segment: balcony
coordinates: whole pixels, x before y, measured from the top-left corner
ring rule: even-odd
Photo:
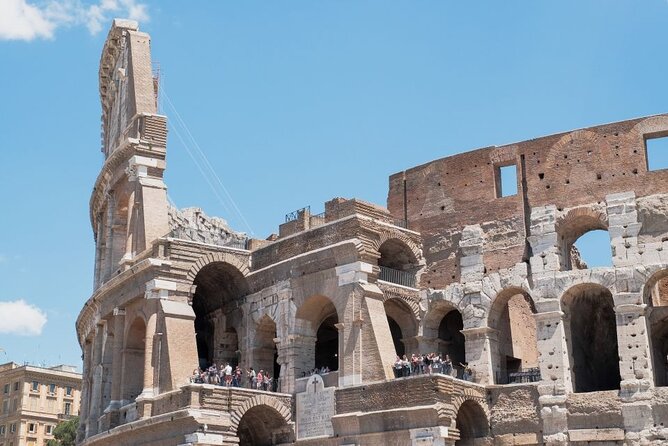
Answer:
[[[536,367],[537,368],[531,368],[508,371],[500,371],[496,372],[496,384],[510,384],[531,383],[540,381],[541,379],[540,369]]]
[[[411,272],[398,270],[383,266],[379,266],[380,270],[379,276],[379,280],[392,283],[403,286],[412,288],[416,288],[416,281],[415,274]]]

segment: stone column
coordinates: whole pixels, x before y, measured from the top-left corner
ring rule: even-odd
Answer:
[[[194,323],[195,315],[191,306],[184,302],[180,302],[164,299],[160,299],[160,305],[161,329],[163,333],[160,343],[160,350],[157,363],[158,388],[159,392],[174,390],[187,383],[192,371],[198,364],[198,359]]]
[[[98,426],[98,420],[100,416],[100,407],[102,380],[102,353],[103,339],[106,321],[102,321],[102,323],[96,326],[92,350],[91,371],[92,381],[90,394],[91,394],[90,402],[88,406],[89,414],[87,421],[87,436],[96,435]]]
[[[541,374],[541,381],[538,387],[544,439],[547,444],[568,444],[568,437],[566,433],[568,429],[566,401],[566,394],[572,392],[572,380],[568,350],[565,340],[566,327],[564,321],[564,313],[559,310],[559,302],[554,300],[537,303],[537,308],[542,311],[535,314],[537,330],[537,346],[539,354],[539,366]]]
[[[530,261],[531,270],[533,274],[548,272],[559,271],[561,263],[567,261],[564,259],[569,258],[570,253],[560,253],[558,234],[556,232],[556,217],[557,209],[553,204],[548,206],[531,208],[531,222],[530,233],[527,238],[531,246],[532,254]]]
[[[628,266],[633,267],[641,262],[641,255],[638,248],[638,237],[642,224],[638,222],[638,216],[636,208],[636,200],[635,193],[631,191],[623,193],[611,194],[606,197],[608,220],[608,230],[611,240],[611,245],[613,253],[612,263],[616,268]]]
[[[121,390],[123,367],[123,353],[124,341],[125,319],[125,310],[121,308],[115,308],[113,311],[114,335],[113,356],[111,374],[111,397],[109,406],[104,411],[110,413],[110,428],[117,426],[119,422],[119,416],[118,409],[122,406],[121,397]]]
[[[81,442],[84,438],[88,436],[88,422],[87,424],[90,404],[90,396],[91,388],[90,384],[92,357],[92,342],[87,339],[84,344],[83,349],[83,359],[82,382],[81,405],[80,414],[81,412],[81,420],[77,435],[77,443]]]
[[[465,337],[465,346],[466,360],[468,364],[474,371],[474,381],[483,384],[494,384],[494,378],[492,369],[491,348],[491,343],[498,343],[497,331],[488,327],[481,327],[477,328],[471,328],[460,330]]]

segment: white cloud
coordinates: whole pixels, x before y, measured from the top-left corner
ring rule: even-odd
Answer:
[[[14,301],[0,301],[0,334],[11,334],[25,336],[37,336],[41,334],[43,328],[47,321],[46,313],[41,309],[22,300]]]
[[[86,26],[91,34],[96,34],[109,24],[113,16],[120,16],[141,22],[145,22],[149,20],[148,10],[146,5],[135,0],[99,0],[95,3],[89,4],[85,3],[81,0],[46,0],[39,3],[29,3],[29,0],[0,0],[0,40],[24,40],[28,41],[38,38],[52,39],[57,28],[71,26]]]

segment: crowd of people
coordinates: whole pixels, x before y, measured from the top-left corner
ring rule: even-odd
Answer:
[[[469,365],[464,363],[454,364],[448,354],[441,357],[438,353],[420,354],[413,353],[409,359],[405,354],[401,357],[397,355],[393,365],[394,372],[396,378],[424,374],[439,373],[448,375],[468,381],[473,381],[473,370]]]
[[[302,372],[302,377],[311,376],[316,374],[323,375],[323,374],[330,373],[331,371],[328,366],[323,366],[319,368],[315,366],[312,370]]]
[[[245,388],[276,392],[278,383],[268,372],[262,369],[256,372],[253,367],[244,370],[238,365],[233,367],[229,362],[219,366],[214,363],[207,368],[203,369],[199,367],[193,370],[193,375],[189,378],[191,383],[220,385],[220,386]]]

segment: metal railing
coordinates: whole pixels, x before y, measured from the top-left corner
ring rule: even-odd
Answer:
[[[416,284],[415,274],[410,272],[397,270],[383,266],[379,266],[380,270],[379,277],[380,280],[397,284],[408,287],[415,288]]]
[[[285,217],[285,223],[297,220],[300,216],[307,212],[310,214],[310,205],[305,207],[286,214]]]
[[[310,228],[312,228],[324,225],[326,221],[325,216],[325,212],[321,212],[323,213],[312,215],[310,217],[309,224]]]
[[[540,368],[534,368],[521,369],[513,371],[500,371],[496,372],[496,384],[507,384],[528,383],[537,382],[541,380]]]

